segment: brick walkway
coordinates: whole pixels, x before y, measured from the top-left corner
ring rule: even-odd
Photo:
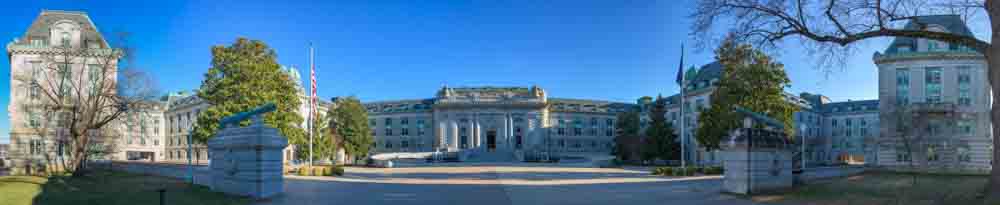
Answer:
[[[370,168],[347,168],[347,174],[342,177],[310,177],[286,176],[285,194],[258,204],[473,204],[477,205],[534,204],[735,204],[750,204],[747,200],[719,193],[722,180],[717,176],[677,178],[650,176],[648,172],[622,169],[524,166],[513,164],[501,164],[495,165],[477,164],[472,166],[422,167],[382,169]]]

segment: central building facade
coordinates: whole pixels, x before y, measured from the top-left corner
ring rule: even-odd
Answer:
[[[548,98],[545,91],[538,87],[473,87],[451,88],[445,86],[432,98],[407,100],[369,102],[364,104],[369,113],[369,121],[375,141],[375,153],[398,152],[463,151],[468,150],[494,152],[529,151],[561,153],[570,152],[599,152],[610,153],[615,133],[615,119],[618,113],[636,109],[636,104],[591,100]]]

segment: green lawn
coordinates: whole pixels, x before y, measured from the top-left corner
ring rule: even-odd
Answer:
[[[753,201],[778,204],[813,204],[817,205],[836,204],[891,204],[908,205],[941,204],[961,204],[965,205],[986,204],[1000,204],[1000,203],[984,203],[981,197],[989,176],[925,174],[918,174],[915,186],[912,175],[900,173],[873,172],[850,177],[830,180],[799,187],[786,192],[757,196],[753,197]]]
[[[23,176],[0,176],[0,204],[17,205],[44,204],[99,204],[103,205],[120,204],[159,204],[159,194],[156,189],[166,188],[166,204],[204,204],[235,205],[248,204],[253,201],[249,198],[232,196],[212,191],[207,187],[196,185],[188,185],[178,180],[162,177],[138,175],[118,172],[95,172],[83,177],[57,176],[46,177]]]

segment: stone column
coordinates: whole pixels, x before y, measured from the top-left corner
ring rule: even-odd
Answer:
[[[474,124],[471,129],[473,130],[473,137],[474,141],[473,143],[474,147],[480,147],[481,145],[481,136],[480,123],[478,118],[478,114],[474,116],[474,120],[473,122]]]
[[[437,133],[435,134],[436,138],[435,140],[437,145],[438,149],[442,148],[446,148],[448,147],[446,138],[447,134],[447,129],[446,125],[447,121],[444,120],[446,119],[442,119],[441,121],[437,123]]]
[[[499,134],[497,141],[497,144],[501,144],[503,146],[498,145],[498,148],[506,146],[508,131],[507,127],[509,126],[507,119],[507,115],[508,114],[504,113],[500,116],[503,122],[502,130]]]
[[[454,149],[452,150],[458,149],[458,131],[459,133],[458,126],[458,122],[454,120],[450,120],[450,129],[451,131],[449,132],[450,136],[450,141],[449,148]]]

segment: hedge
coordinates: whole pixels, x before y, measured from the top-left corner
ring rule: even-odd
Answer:
[[[342,166],[304,166],[298,168],[296,174],[300,176],[341,176],[344,174],[344,170]]]
[[[683,168],[679,167],[654,167],[651,174],[655,175],[672,176],[693,176],[698,173],[705,175],[719,175],[723,173],[723,168],[716,166],[711,166],[707,167],[687,167]]]

